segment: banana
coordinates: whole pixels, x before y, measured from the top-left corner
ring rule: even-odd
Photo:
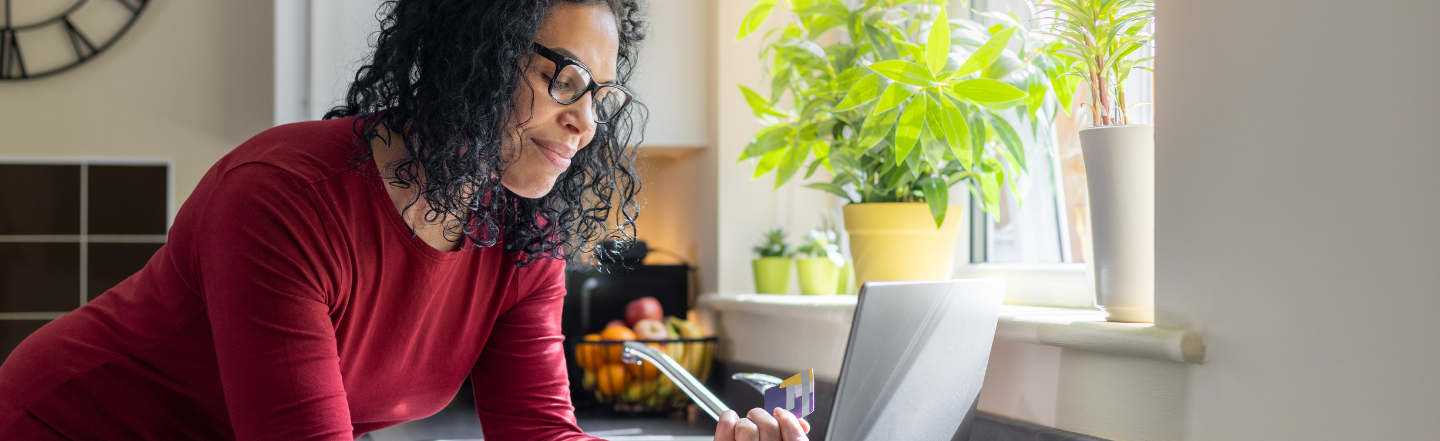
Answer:
[[[678,362],[683,363],[687,349],[685,343],[666,343],[665,352]],[[682,338],[680,332],[676,327],[674,322],[667,320],[666,325],[668,337],[673,340]]]
[[[709,349],[707,344],[703,342],[688,342],[682,345],[686,347],[683,359],[679,360],[683,367],[698,379],[702,377],[702,370],[708,370],[705,362],[709,356]],[[701,339],[705,338],[702,330],[694,323],[675,317],[669,317],[666,322],[674,328],[684,339]]]

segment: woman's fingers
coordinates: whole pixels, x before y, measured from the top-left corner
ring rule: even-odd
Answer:
[[[737,413],[732,410],[726,410],[718,419],[714,441],[738,441],[735,436],[736,428],[739,418]]]
[[[755,423],[758,429],[760,441],[782,441],[778,422],[771,414],[760,408],[754,408],[747,414],[747,418]]]
[[[811,428],[810,423],[807,422],[809,421],[803,418],[800,418],[799,421],[801,425],[804,432],[808,434]]]
[[[806,434],[808,431],[808,424],[802,425],[801,420],[797,418],[790,412],[780,408],[776,408],[774,412],[774,416],[777,420],[783,441],[808,441]]]
[[[754,422],[747,418],[739,419],[733,431],[734,435],[736,441],[761,441],[757,426]]]

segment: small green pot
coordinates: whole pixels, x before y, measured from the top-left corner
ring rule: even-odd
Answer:
[[[841,267],[823,256],[811,258],[797,259],[796,263],[802,295],[832,295],[838,293],[837,288]]]
[[[786,257],[762,257],[752,261],[757,293],[768,294],[786,294],[788,290],[791,259]]]
[[[856,294],[856,289],[853,285],[854,273],[854,266],[852,262],[847,259],[845,265],[841,267],[838,273],[837,288],[836,290],[837,294]]]

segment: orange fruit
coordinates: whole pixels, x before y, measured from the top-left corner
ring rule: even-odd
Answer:
[[[631,377],[636,379],[645,380],[652,380],[660,375],[658,368],[653,364],[647,361],[642,361],[641,365],[629,364],[625,365]],[[655,343],[648,343],[647,345],[663,352],[659,344]]]
[[[627,327],[617,325],[605,328],[600,335],[602,340],[609,341],[630,341],[638,339],[636,334]],[[622,363],[623,347],[621,344],[604,345],[605,354],[602,361],[604,363],[618,364]]]
[[[601,334],[589,334],[584,337],[584,341],[576,345],[575,352],[577,364],[585,370],[594,370],[601,365],[600,354],[602,348],[600,344],[587,343],[601,340]]]
[[[612,397],[618,396],[624,392],[629,381],[628,374],[624,366],[619,364],[606,364],[599,367],[596,379],[599,393]]]

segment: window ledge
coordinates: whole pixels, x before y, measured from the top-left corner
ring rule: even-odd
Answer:
[[[995,338],[1003,340],[1184,363],[1202,363],[1206,350],[1198,331],[1163,327],[1151,324],[1106,322],[1101,311],[1090,309],[1011,305],[1002,305]],[[699,300],[699,306],[718,312],[760,314],[793,320],[850,325],[858,296],[849,295],[815,296],[735,293],[704,294]]]

